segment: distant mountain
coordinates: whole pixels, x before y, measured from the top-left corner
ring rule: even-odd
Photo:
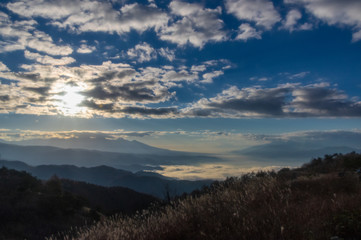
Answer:
[[[79,149],[96,150],[101,151],[122,153],[141,154],[148,154],[167,155],[176,154],[177,152],[150,146],[135,140],[130,141],[120,138],[115,140],[111,140],[101,136],[88,136],[86,133],[75,138],[63,139],[54,138],[52,139],[35,139],[12,142],[18,145],[27,146],[49,146],[62,148],[67,149]]]
[[[146,148],[152,149],[153,153],[131,153],[105,152],[96,150],[78,149],[66,149],[48,146],[23,146],[5,143],[0,143],[0,154],[4,159],[21,161],[34,166],[39,165],[51,164],[52,165],[73,165],[81,167],[93,167],[103,165],[110,166],[115,168],[133,171],[139,171],[159,168],[159,165],[179,165],[192,163],[211,162],[218,161],[220,160],[216,157],[204,154],[189,153],[183,152],[176,152],[165,150],[159,150],[162,153],[156,154],[158,150],[146,145],[135,141],[132,142],[126,141],[126,144],[130,145],[134,144],[132,152],[136,150],[136,146],[143,150]]]
[[[100,166],[87,168],[85,167],[78,167],[71,165],[51,165],[29,166],[29,165],[19,161],[12,161],[0,160],[0,167],[3,166],[8,168],[27,172],[41,179],[47,180],[48,179],[55,175],[62,178],[90,183],[108,187],[112,187],[119,186],[129,188],[138,192],[149,194],[159,198],[165,198],[167,195],[174,196],[184,193],[188,193],[200,188],[211,183],[211,180],[194,181],[178,180],[168,178],[156,173],[142,172],[133,173],[128,171],[121,170],[106,166]]]
[[[290,141],[278,141],[272,143],[255,146],[250,147],[239,151],[233,151],[232,154],[240,155],[245,156],[249,159],[256,161],[263,161],[281,164],[282,163],[286,163],[290,164],[295,163],[297,164],[316,157],[322,156],[326,153],[330,154],[337,153],[346,153],[354,151],[361,151],[358,149],[342,146],[314,146],[314,144],[305,142],[305,143],[296,142]]]

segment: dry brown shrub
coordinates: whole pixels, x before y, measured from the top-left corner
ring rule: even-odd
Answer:
[[[97,240],[108,239],[160,240],[195,239],[312,239],[329,239],[336,234],[343,234],[336,229],[341,223],[334,221],[335,217],[346,210],[360,209],[361,205],[360,183],[357,176],[351,174],[342,178],[332,174],[299,178],[295,180],[288,180],[277,178],[271,174],[251,175],[245,177],[229,179],[208,191],[196,197],[189,196],[184,199],[171,203],[167,206],[145,211],[132,217],[115,217],[99,223],[89,228],[79,229],[77,239]]]

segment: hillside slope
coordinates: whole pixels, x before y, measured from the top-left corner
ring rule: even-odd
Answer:
[[[47,236],[62,231],[68,231],[72,228],[82,226],[100,219],[101,215],[120,214],[133,214],[138,211],[146,208],[159,200],[148,195],[138,193],[131,190],[119,187],[109,188],[78,182],[62,179],[54,177],[47,181],[43,181],[39,180],[25,172],[21,172],[4,168],[0,168],[0,239],[25,239],[32,240],[43,239]]]
[[[361,167],[361,155],[355,153],[345,154],[327,155],[323,158],[316,159],[301,168],[292,170],[284,169],[277,173],[267,173],[249,174],[239,178],[230,178],[223,182],[215,184],[199,193],[188,196],[161,208],[145,211],[132,218],[113,218],[100,222],[94,226],[80,230],[76,239],[115,239],[159,240],[174,239],[297,239],[329,239],[337,236],[344,239],[361,239],[361,191],[360,176],[354,170]]]

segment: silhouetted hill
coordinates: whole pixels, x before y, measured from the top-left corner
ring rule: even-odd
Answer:
[[[87,223],[91,223],[99,219],[103,214],[108,215],[117,213],[126,214],[133,214],[137,211],[147,208],[153,203],[160,201],[152,196],[139,193],[129,189],[120,187],[113,187],[109,188],[100,186],[53,177],[47,181],[41,181],[27,173],[1,168],[0,171],[0,239],[44,239],[44,237],[62,231],[69,231],[71,227],[82,226]]]
[[[139,210],[149,207],[151,203],[159,202],[159,199],[145,194],[139,193],[127,188],[121,187],[103,187],[96,185],[83,182],[69,180],[67,179],[61,179],[62,186],[64,190],[82,198],[86,199],[89,204],[93,209],[97,209],[104,213],[108,215],[119,213],[126,214],[132,214]]]
[[[0,160],[0,166],[4,166],[8,168],[29,172],[34,176],[46,180],[55,175],[62,178],[90,183],[108,187],[119,186],[129,188],[138,192],[149,194],[159,198],[165,198],[169,193],[170,197],[191,192],[196,189],[198,189],[205,185],[209,185],[213,181],[209,180],[190,181],[182,180],[177,180],[165,177],[159,174],[146,172],[140,172],[134,173],[105,166],[92,167],[88,168],[84,167],[78,167],[70,165],[42,165],[33,167],[19,161],[12,161]]]
[[[85,224],[86,221],[91,222],[95,220],[97,214],[84,211],[86,204],[86,200],[64,191],[61,187],[60,182],[55,179],[50,180],[44,183],[26,173],[2,168],[0,172],[0,239],[41,239],[50,234],[60,231],[68,230],[72,226],[80,226]]]
[[[130,153],[108,152],[83,149],[66,149],[48,146],[23,146],[12,144],[0,143],[0,154],[4,159],[21,161],[34,166],[47,164],[56,165],[74,165],[80,167],[92,167],[104,165],[119,169],[123,169],[133,171],[138,171],[157,168],[161,165],[169,165],[180,164],[178,165],[193,163],[210,162],[220,160],[216,157],[204,154],[191,153],[170,151],[166,150],[159,152],[155,151],[148,153],[142,153],[141,149],[139,153]],[[142,143],[136,142],[136,146],[138,146]]]

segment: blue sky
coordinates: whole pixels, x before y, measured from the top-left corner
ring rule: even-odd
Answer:
[[[323,136],[322,141],[329,146],[340,146],[359,149],[355,141],[338,141],[351,134],[361,141],[360,121],[361,113],[360,91],[361,83],[361,2],[357,0],[286,0],[280,1],[258,0],[191,1],[64,0],[24,0],[20,1],[1,1],[0,9],[0,135],[3,140],[16,141],[27,139],[77,137],[78,133],[106,134],[115,138],[135,139],[154,146],[177,150],[221,153],[270,144],[280,140],[297,145],[301,140],[312,142],[313,146],[325,147],[315,136]]]

